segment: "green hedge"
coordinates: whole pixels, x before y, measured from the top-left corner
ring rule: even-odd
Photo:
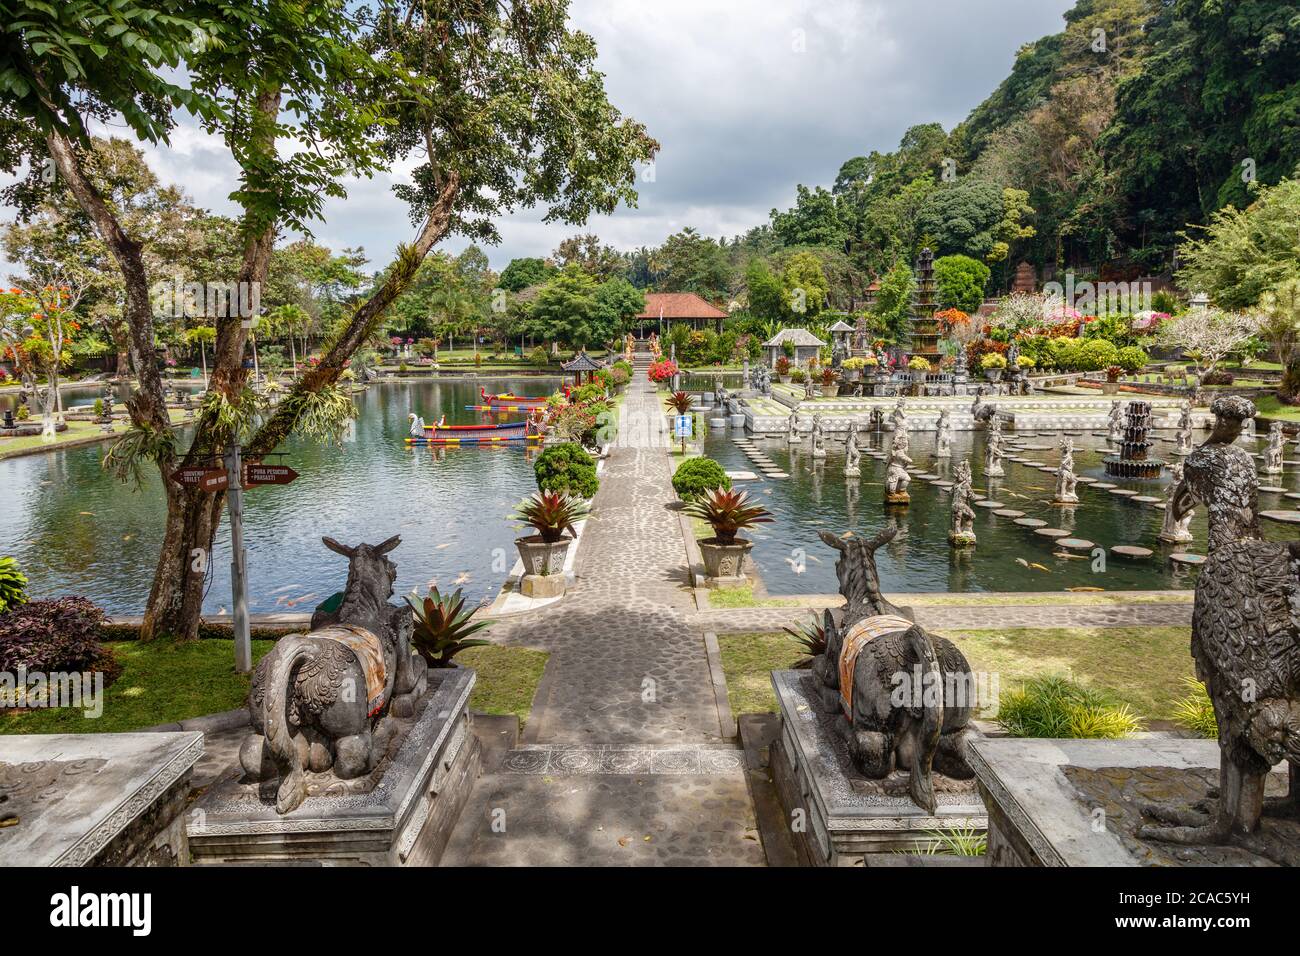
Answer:
[[[589,499],[594,497],[599,487],[595,460],[577,443],[565,443],[546,449],[538,458],[535,464],[535,477],[539,490],[565,493]]]
[[[700,457],[687,459],[680,464],[672,478],[672,482],[674,489],[682,500],[692,500],[707,491],[717,488],[731,489],[731,481],[720,464],[711,458]]]

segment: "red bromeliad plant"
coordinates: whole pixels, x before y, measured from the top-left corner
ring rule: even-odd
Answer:
[[[753,503],[746,492],[718,488],[707,492],[684,508],[686,514],[699,518],[709,523],[718,542],[724,544],[735,544],[737,532],[761,523],[769,523],[773,520],[769,511]]]
[[[666,404],[671,408],[679,415],[686,415],[690,413],[692,408],[693,400],[689,393],[682,391],[676,391],[666,400]],[[682,454],[685,455],[686,451],[686,435],[681,436],[681,446]]]
[[[538,534],[544,543],[554,543],[562,540],[566,531],[575,539],[577,534],[574,524],[588,515],[588,506],[581,500],[562,493],[541,491],[526,499],[517,507],[514,517],[531,526]]]
[[[667,405],[679,414],[687,414],[691,411],[693,400],[689,393],[682,391],[678,391],[671,394],[666,401]]]

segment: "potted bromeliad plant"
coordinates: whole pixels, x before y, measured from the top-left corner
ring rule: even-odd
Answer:
[[[791,369],[791,362],[789,358],[783,355],[776,358],[775,369],[779,382],[786,384],[790,383]]]
[[[515,544],[525,567],[525,574],[543,576],[562,573],[569,545],[578,536],[574,524],[587,516],[590,507],[583,501],[562,493],[541,491],[522,501],[513,516],[532,528],[535,534],[517,538]]]
[[[773,520],[769,511],[753,502],[744,491],[716,488],[706,492],[688,504],[684,513],[705,521],[712,527],[714,537],[698,541],[702,555],[706,576],[711,579],[743,577],[743,560],[753,546],[751,541],[736,536],[738,532],[761,523],[769,523]]]
[[[411,597],[419,597],[415,592],[405,599],[413,611],[414,623],[412,634],[412,645],[431,668],[449,668],[458,666],[451,658],[469,647],[484,646],[491,642],[480,639],[469,639],[471,635],[489,626],[491,621],[473,621],[474,614],[480,609],[476,606],[466,611],[462,590],[458,588],[452,595],[442,595],[436,587],[430,588],[428,595],[417,603]]]
[[[838,382],[839,374],[832,368],[827,367],[822,370],[820,376],[820,392],[823,397],[834,397],[838,396],[840,389]]]

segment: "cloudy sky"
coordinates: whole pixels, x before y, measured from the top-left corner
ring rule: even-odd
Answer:
[[[661,243],[666,236],[688,225],[712,236],[733,236],[767,220],[770,209],[792,205],[796,183],[830,186],[842,161],[872,151],[893,149],[908,126],[937,121],[950,129],[1005,78],[1020,45],[1058,31],[1071,0],[573,0],[573,25],[595,36],[610,98],[622,111],[642,121],[663,146],[650,181],[640,183],[640,206],[591,221],[587,228],[622,250]],[[402,170],[351,186],[349,199],[331,202],[315,236],[332,247],[363,246],[377,267],[412,233],[404,205],[390,193]],[[165,180],[180,184],[200,204],[219,212],[234,212],[226,196],[234,180],[233,166],[221,146],[188,123],[177,130],[169,147],[148,150],[149,162]],[[577,227],[542,223],[539,209],[503,220],[501,245],[486,250],[498,271],[516,256],[544,256]],[[459,250],[465,242],[449,241],[448,248]]]

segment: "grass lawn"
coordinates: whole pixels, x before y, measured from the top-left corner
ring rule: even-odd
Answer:
[[[56,433],[55,439],[50,441],[43,439],[40,435],[0,439],[0,460],[12,453],[37,449],[52,449],[68,443],[86,439],[107,440],[109,436],[104,434],[99,424],[86,421],[68,421],[68,427],[66,431]],[[127,429],[128,424],[119,414],[114,426],[114,434],[119,434]],[[184,411],[177,409],[170,409],[169,415],[173,424],[184,419]],[[37,413],[26,424],[35,422],[39,423],[40,417]]]
[[[492,645],[464,650],[455,659],[477,671],[477,680],[468,705],[472,710],[495,715],[517,715],[521,726],[525,723],[544,669],[549,656],[547,652],[525,648]]]
[[[0,715],[0,733],[78,733],[123,732],[237,708],[244,704],[249,688],[249,676],[234,673],[234,641],[216,639],[180,644],[114,642],[107,644],[123,667],[121,675],[106,689],[102,717],[88,719],[79,709],[15,710]],[[252,641],[255,661],[272,648],[272,641]]]
[[[79,709],[16,709],[0,714],[0,734],[124,732],[242,707],[248,694],[249,676],[235,674],[233,640],[207,639],[185,644],[142,644],[138,640],[106,643],[123,667],[121,675],[106,689],[102,716],[88,719]],[[493,714],[517,714],[522,721],[528,714],[548,653],[524,648],[490,646],[465,650],[457,660],[478,670],[478,679],[469,702],[472,709]],[[252,641],[255,662],[272,647],[273,640]]]
[[[1001,691],[1009,690],[1027,678],[1048,675],[1065,675],[1128,704],[1143,719],[1172,720],[1176,702],[1187,693],[1182,679],[1193,674],[1188,629],[1176,627],[1141,628],[1079,628],[942,631],[962,650],[974,670],[997,675]],[[720,635],[718,639],[732,713],[773,712],[777,707],[767,672],[790,667],[804,656],[792,638],[780,632]]]
[[[1300,406],[1287,405],[1280,401],[1276,395],[1267,395],[1253,398],[1258,414],[1266,417],[1289,421],[1300,421]]]

